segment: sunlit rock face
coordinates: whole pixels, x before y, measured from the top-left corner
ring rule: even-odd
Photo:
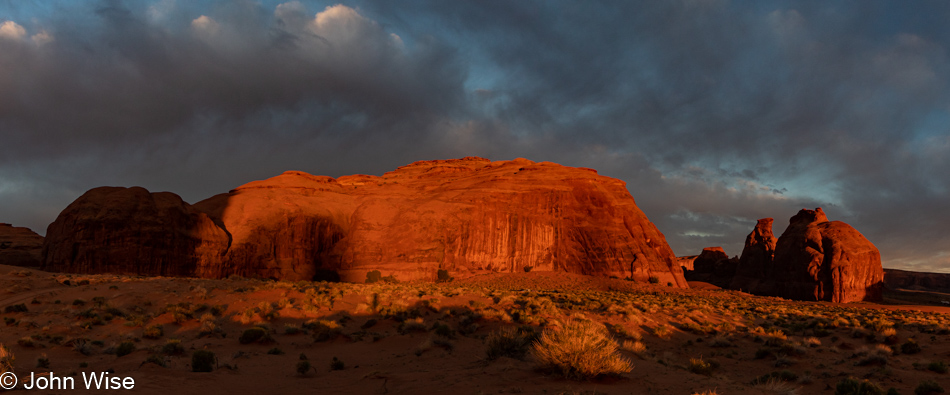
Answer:
[[[29,229],[24,227],[15,227],[10,224],[0,223],[0,264],[18,266],[37,267],[41,265],[42,253],[43,237]]]
[[[266,180],[253,182],[187,207],[207,216],[227,236],[230,243],[223,253],[195,265],[194,274],[203,277],[222,277],[234,274],[290,280],[307,280],[332,274],[348,281],[363,281],[368,271],[379,270],[383,276],[391,275],[400,280],[435,280],[439,269],[458,277],[485,271],[555,271],[646,280],[654,276],[664,283],[685,287],[682,271],[664,237],[639,209],[622,181],[598,175],[595,170],[566,167],[549,162],[537,163],[523,159],[496,162],[472,157],[463,159],[416,162],[380,176],[354,175],[336,179],[291,171]],[[47,259],[62,253],[51,247]],[[105,230],[100,238],[109,239],[112,231]],[[84,229],[85,224],[72,222],[71,226]],[[218,245],[215,240],[206,240],[207,246]]]
[[[860,233],[848,224],[840,221],[829,221],[821,208],[813,210],[802,209],[790,219],[789,225],[775,244],[771,267],[768,263],[768,248],[771,231],[765,229],[767,222],[760,221],[749,237],[743,255],[738,272],[743,274],[733,282],[747,288],[750,292],[799,300],[812,300],[837,302],[870,301],[879,301],[882,297],[884,274],[878,249]],[[761,281],[747,280],[754,274],[763,276]]]
[[[228,237],[226,232],[214,224],[208,216],[192,207],[175,194],[167,192],[150,193],[143,188],[100,187],[88,191],[68,206],[48,228],[43,250],[43,270],[82,273],[109,273],[135,275],[181,276],[205,276],[208,267],[219,263],[228,248]]]

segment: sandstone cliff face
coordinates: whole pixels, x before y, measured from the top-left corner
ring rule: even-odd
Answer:
[[[773,218],[758,219],[755,229],[747,236],[745,243],[734,278],[729,288],[736,289],[755,294],[762,294],[770,292],[768,280],[773,278],[773,258],[777,241],[772,231]]]
[[[822,209],[802,210],[791,219],[788,227],[778,240],[775,248],[773,276],[769,279],[779,296],[801,300],[817,300],[837,302],[868,301],[881,301],[884,276],[878,249],[854,228],[840,221],[828,221]]]
[[[44,238],[26,227],[15,227],[9,224],[4,223],[0,223],[0,264],[18,266],[38,267],[41,263],[42,257],[42,247]]]
[[[484,270],[501,271],[545,270],[607,276],[630,277],[644,282],[652,276],[684,288],[687,284],[664,237],[637,207],[622,181],[597,175],[596,171],[525,160],[494,162],[480,158],[417,162],[378,177],[361,175],[332,178],[291,171],[267,180],[253,182],[182,209],[208,215],[215,226],[230,236],[230,246],[211,255],[200,254],[194,269],[197,276],[222,277],[232,274],[307,281],[322,272],[333,271],[348,281],[363,281],[368,271],[375,270],[402,280],[435,279],[439,268],[458,275]],[[59,247],[51,248],[46,262],[62,253]],[[102,238],[112,240],[114,231],[104,230]],[[218,246],[218,242],[197,238],[209,246]],[[56,226],[81,225],[75,221]]]
[[[219,260],[227,249],[228,243],[227,233],[215,225],[207,215],[193,208],[174,194],[166,192],[150,193],[142,188],[99,187],[88,191],[66,208],[48,228],[43,251],[43,270],[84,273],[108,273],[136,275],[183,276],[206,276],[208,266]]]
[[[730,258],[725,252],[722,247],[706,247],[696,258],[693,263],[693,270],[687,271],[684,274],[687,280],[707,282],[722,288],[727,288],[734,277],[738,262],[738,258]]]

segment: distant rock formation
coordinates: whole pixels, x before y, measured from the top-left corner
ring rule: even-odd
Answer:
[[[728,287],[734,276],[738,262],[738,258],[730,258],[725,252],[722,247],[707,247],[697,256],[693,262],[693,270],[685,271],[684,274],[687,280],[707,282],[723,288]]]
[[[893,269],[884,269],[884,283],[887,288],[895,290],[899,289],[908,290],[933,292],[950,293],[950,274],[946,273],[935,273],[921,272]]]
[[[0,223],[0,264],[17,266],[36,267],[40,266],[42,261],[42,247],[44,238],[26,227],[15,227],[10,224]]]
[[[680,256],[676,258],[679,266],[685,271],[690,271],[694,270],[694,262],[698,257],[698,255],[692,255],[688,256]]]
[[[734,278],[728,288],[736,289],[755,294],[770,293],[770,285],[766,284],[773,276],[773,260],[777,239],[772,232],[773,218],[764,218],[758,220],[756,225],[752,232],[747,236],[743,250],[741,254]]]
[[[790,219],[789,225],[776,242],[770,264],[769,248],[772,238],[769,219],[760,220],[748,238],[733,286],[757,294],[786,297],[790,299],[840,302],[867,301],[880,301],[882,297],[884,274],[878,249],[854,228],[842,221],[829,221],[820,207],[814,210],[803,209]]]
[[[556,271],[646,280],[652,277],[679,287],[687,287],[682,271],[665,239],[638,207],[622,181],[598,175],[594,170],[520,159],[497,162],[471,157],[465,159],[417,162],[380,176],[358,175],[332,178],[291,171],[266,180],[252,182],[190,206],[169,192],[150,194],[142,188],[98,188],[88,192],[64,210],[48,230],[44,268],[49,270],[219,277],[233,275],[298,280],[338,276],[346,281],[363,281],[372,269],[401,280],[436,279],[437,270],[446,270],[455,276],[484,271],[514,272],[528,270]]]
[[[207,215],[197,210],[176,195],[168,192],[150,193],[143,188],[100,187],[88,191],[68,206],[48,228],[43,251],[43,270],[80,273],[108,273],[134,275],[208,277],[209,266],[220,261],[229,246],[227,233],[215,225]]]

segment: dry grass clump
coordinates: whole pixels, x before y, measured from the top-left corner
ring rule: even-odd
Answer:
[[[490,333],[486,339],[486,358],[490,361],[503,357],[507,357],[522,360],[524,359],[532,343],[538,338],[538,334],[531,328],[518,328],[506,327]]]
[[[0,344],[0,374],[1,374],[13,371],[13,367],[15,360],[14,354],[2,344]]]
[[[591,321],[573,320],[565,323],[558,327],[552,327],[545,330],[538,341],[534,346],[534,353],[542,369],[552,371],[568,378],[575,379],[588,379],[605,375],[617,375],[628,372],[632,369],[631,363],[617,353],[617,345],[603,325]]]

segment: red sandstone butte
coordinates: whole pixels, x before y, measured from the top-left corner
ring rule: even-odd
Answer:
[[[736,289],[755,294],[761,294],[770,292],[768,282],[773,276],[773,260],[777,239],[772,233],[773,218],[764,218],[758,220],[756,225],[752,232],[747,236],[743,250],[740,256],[739,263],[730,288]]]
[[[42,247],[44,238],[26,227],[15,227],[10,224],[0,223],[0,264],[18,266],[36,267],[40,266],[42,259]]]
[[[216,226],[206,214],[198,211],[175,194],[168,192],[149,193],[145,188],[99,187],[88,191],[68,206],[48,228],[43,250],[44,260],[42,268],[46,270],[79,273],[108,273],[134,275],[173,276],[193,276],[206,277],[206,266],[220,261],[227,249],[228,239],[226,232]]]
[[[598,175],[594,170],[520,159],[496,162],[470,156],[463,159],[416,162],[380,176],[357,175],[334,178],[294,171],[251,183],[192,205],[182,202],[173,209],[159,209],[149,202],[144,189],[128,196],[96,194],[79,198],[51,225],[47,236],[45,266],[48,270],[183,275],[215,278],[235,275],[305,281],[331,273],[347,281],[363,281],[371,270],[403,280],[434,280],[439,269],[457,276],[478,272],[559,271],[591,275],[629,277],[642,282],[655,275],[661,282],[687,287],[682,271],[665,239],[634,202],[623,181]],[[112,218],[126,226],[100,225],[100,214],[119,210]],[[155,252],[160,255],[141,268],[129,268]],[[182,268],[171,268],[181,261]]]
[[[789,225],[778,240],[775,247],[772,275],[768,278],[779,296],[800,300],[830,301],[843,303],[857,301],[880,301],[882,297],[884,274],[878,249],[860,233],[848,224],[840,221],[829,221],[820,207],[814,210],[803,209],[790,219]]]

